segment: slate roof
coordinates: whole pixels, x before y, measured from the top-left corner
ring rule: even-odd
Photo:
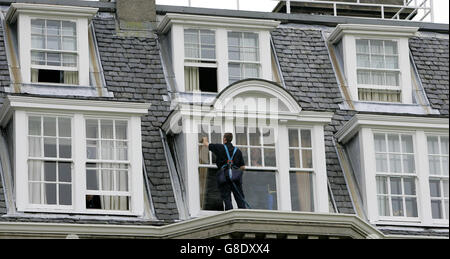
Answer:
[[[147,116],[142,117],[142,136],[143,154],[155,209],[158,219],[165,220],[171,220],[178,219],[178,213],[173,194],[172,187],[159,130],[169,113],[169,103],[163,100],[163,95],[168,95],[167,88],[161,63],[157,38],[120,37],[116,35],[116,24],[114,18],[97,18],[93,21],[105,78],[108,90],[113,92],[116,99],[123,100],[132,100],[150,102],[152,105]]]
[[[415,37],[410,40],[410,49],[424,88],[431,105],[435,109],[439,110],[442,115],[449,116],[449,40],[435,37]]]
[[[355,213],[345,180],[333,142],[333,136],[347,121],[351,119],[355,112],[339,110],[339,104],[343,101],[337,81],[321,30],[315,29],[292,28],[284,26],[273,31],[272,36],[276,52],[287,89],[292,93],[304,110],[319,111],[327,111],[335,113],[330,124],[325,127],[325,137],[327,170],[329,183],[335,200],[337,208],[339,213],[353,214]]]
[[[157,36],[145,38],[116,36],[116,19],[98,16],[93,21],[102,66],[108,90],[114,93],[114,100],[125,101],[150,102],[152,106],[148,115],[142,118],[143,155],[156,214],[159,219],[168,222],[178,219],[178,215],[159,130],[169,113],[169,103],[162,100],[168,93],[160,58]],[[355,111],[340,110],[339,105],[343,100],[322,34],[323,28],[306,28],[284,24],[272,33],[273,43],[287,89],[297,100],[303,109],[309,111],[326,111],[334,113],[331,124],[325,126],[326,161],[328,178],[332,193],[340,213],[355,214],[345,180],[333,142],[333,136],[341,127],[355,115]],[[448,70],[448,39],[428,37],[415,37],[410,40],[411,51],[427,95],[432,107],[439,110],[443,116],[448,116]],[[4,44],[2,23],[0,24],[0,106],[2,102],[2,86],[8,85],[10,80]],[[83,223],[92,223],[149,224],[149,222],[120,222],[113,221],[103,222],[74,219],[33,219],[33,221],[55,221]],[[5,208],[1,178],[0,179],[0,214],[5,213]],[[390,230],[390,233],[401,233],[401,230]],[[13,220],[26,221],[23,217]],[[164,224],[155,222],[150,224]]]

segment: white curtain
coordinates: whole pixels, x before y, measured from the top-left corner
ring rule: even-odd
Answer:
[[[64,71],[64,84],[69,84],[78,85],[79,81],[78,80],[78,72],[76,71]]]
[[[33,83],[37,83],[39,78],[38,76],[39,74],[39,70],[36,69],[32,69],[31,72],[31,82]]]
[[[313,199],[312,182],[312,177],[311,173],[307,172],[296,172],[295,175],[295,184],[297,188],[297,195],[298,196],[293,199],[294,201],[298,201],[298,205],[299,211],[301,211],[312,212],[314,208],[313,207],[312,203]]]
[[[199,68],[197,67],[185,67],[185,90],[188,92],[200,91],[199,84]]]
[[[42,195],[42,189],[43,185],[40,181],[43,181],[42,176],[42,162],[40,161],[29,161],[28,163],[29,177],[29,181],[33,181],[29,183],[29,200],[31,204],[43,204]],[[39,181],[38,182],[33,182],[35,181]]]
[[[373,89],[359,89],[358,92],[360,101],[366,101],[387,102],[400,102],[401,100],[401,92],[399,91],[379,90]]]

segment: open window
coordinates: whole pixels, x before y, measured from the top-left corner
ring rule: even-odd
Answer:
[[[201,91],[202,92],[212,92],[217,93],[218,89],[217,78],[217,68],[216,55],[215,36],[215,32],[211,30],[189,29],[184,29],[185,55],[185,87],[186,91],[191,92]]]

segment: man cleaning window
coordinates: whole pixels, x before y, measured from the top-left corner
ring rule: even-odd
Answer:
[[[221,197],[225,204],[225,210],[229,210],[233,209],[231,198],[231,192],[233,192],[238,208],[247,208],[243,191],[242,188],[242,174],[245,169],[245,162],[240,150],[232,145],[233,135],[232,133],[225,133],[223,139],[223,144],[209,144],[207,137],[202,138],[202,144],[215,154],[216,158],[216,164],[218,168],[217,177],[218,188],[221,194]]]

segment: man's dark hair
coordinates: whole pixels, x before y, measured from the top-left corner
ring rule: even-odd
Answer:
[[[224,135],[224,139],[228,142],[226,143],[231,143],[233,139],[233,134],[231,133],[225,133]]]

